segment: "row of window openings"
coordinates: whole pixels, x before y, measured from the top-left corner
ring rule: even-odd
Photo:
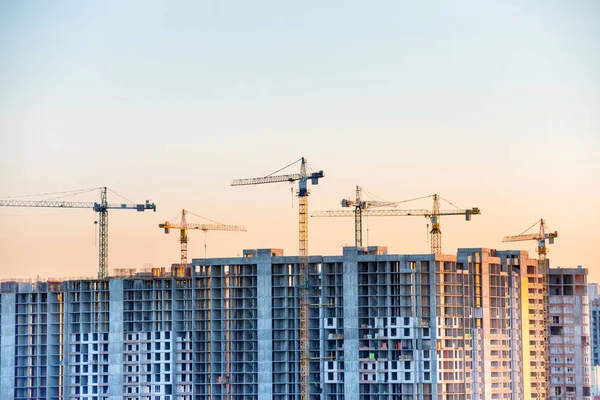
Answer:
[[[141,383],[147,382],[145,383],[152,382],[170,382],[171,380],[171,374],[167,373],[163,375],[159,373],[154,375],[154,381],[151,380],[152,376],[151,374],[145,375],[145,380],[140,381],[138,376],[131,376],[131,375],[126,377],[126,383],[138,383],[143,382]]]
[[[127,368],[127,372],[132,373],[139,373],[140,371],[140,366],[138,365],[128,365]],[[157,363],[159,364],[153,364],[153,369],[154,373],[159,374],[160,374],[161,370],[161,364]],[[167,363],[168,364],[164,364],[164,370],[161,372],[170,372],[171,365]],[[183,363],[183,367],[187,366]],[[159,380],[161,379],[156,379]]]
[[[71,345],[71,353],[87,353],[90,346],[86,344],[82,345],[77,344],[75,345]],[[94,352],[102,351],[103,352],[108,352],[108,344],[104,344],[100,345],[97,343],[92,343],[91,346],[91,351]]]
[[[563,373],[563,371],[561,367],[553,367],[552,372],[555,373]],[[570,374],[574,373],[574,368],[572,367],[567,367],[565,371],[566,373]],[[589,372],[589,368],[587,366],[588,370]]]
[[[71,382],[72,382],[77,385],[83,385],[83,387],[87,387],[90,384],[108,383],[108,376],[106,375],[101,376],[95,375],[94,375],[90,377],[91,379],[91,383],[89,380],[87,376],[83,377],[79,376],[75,376],[71,378]],[[86,394],[88,393],[83,393]]]
[[[154,361],[171,361],[171,353],[154,353]],[[126,355],[126,362],[138,362],[144,359],[143,357],[136,355]],[[189,360],[191,360],[191,354],[187,355],[185,353],[178,355],[177,360],[186,360],[189,356]],[[152,360],[152,353],[145,353],[145,360]],[[161,354],[163,355],[161,358]]]
[[[362,369],[369,370],[376,370],[376,363],[364,363],[364,368]],[[403,363],[396,361],[390,361],[390,369],[396,370]],[[412,370],[411,361],[404,361],[403,366],[405,370]],[[431,368],[430,361],[423,361],[423,369],[428,370]],[[335,365],[333,361],[328,361],[328,369],[335,369],[334,364]],[[344,369],[344,362],[338,362],[338,369]],[[442,369],[442,365],[440,361],[440,369]]]
[[[126,344],[125,347],[126,351],[139,351],[140,349],[145,347],[146,352],[147,351],[151,351],[152,349],[152,343],[146,343],[144,347],[144,345],[134,344]],[[170,342],[154,342],[154,349],[155,351],[159,351],[163,350],[166,351],[170,351]]]
[[[73,363],[88,363],[89,358],[87,353],[82,355],[71,355],[70,358],[70,362]],[[108,362],[108,355],[101,355],[101,358],[98,357],[98,355],[92,354],[91,362],[94,363],[98,363],[99,361],[104,363]]]
[[[376,381],[376,374],[363,374],[363,381]],[[402,373],[395,372],[391,372],[391,381],[397,381],[399,374],[402,376]],[[404,372],[403,375],[405,381],[410,381],[412,378],[412,372]],[[431,380],[431,372],[424,372],[423,377],[424,380],[427,381]],[[332,372],[328,373],[328,380],[334,380],[334,374],[335,373]],[[384,383],[388,381],[388,375],[386,372],[383,379]]]
[[[71,370],[75,375],[79,375],[81,373],[85,374],[89,373],[93,373],[95,374],[99,372],[99,371],[103,373],[108,373],[108,365],[102,365],[100,366],[96,364],[91,365],[91,366],[84,364],[85,365],[81,365],[71,366]],[[80,377],[76,376],[77,380]],[[94,376],[95,379],[98,376]]]
[[[130,341],[145,340],[159,340],[163,339],[166,340],[170,340],[171,336],[171,332],[167,331],[164,332],[158,331],[156,332],[129,333],[126,334],[126,340]]]
[[[71,335],[71,340],[75,342],[79,342],[81,341],[86,342],[91,340],[92,341],[108,341],[108,333],[85,333],[81,334],[75,334]]]
[[[128,394],[140,394],[149,393],[150,388],[143,388],[148,390],[147,392],[143,392],[142,389],[134,386],[129,386],[126,390],[127,395]],[[155,396],[153,400],[170,400],[172,396],[168,394],[163,397],[159,396]],[[163,388],[159,385],[154,385],[154,393],[161,393]],[[166,387],[166,391],[170,391],[170,389]],[[151,395],[148,398],[152,399]]]
[[[71,394],[77,395],[82,394],[86,395],[89,394],[107,394],[108,392],[108,387],[104,387],[92,386],[91,387],[85,386],[76,386],[72,388],[71,389]]]

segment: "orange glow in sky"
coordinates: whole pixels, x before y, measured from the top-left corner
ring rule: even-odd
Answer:
[[[529,2],[409,4],[401,2],[197,2],[27,2],[0,3],[0,199],[19,195],[106,186],[136,202],[153,201],[158,212],[111,211],[109,218],[109,268],[164,266],[179,262],[178,231],[166,236],[157,224],[173,218],[184,208],[223,223],[245,225],[248,232],[190,232],[189,258],[235,256],[248,248],[283,248],[287,255],[298,255],[298,213],[294,187],[287,184],[230,187],[233,178],[264,176],[304,156],[315,170],[324,170],[325,176],[311,191],[309,210],[340,210],[340,200],[351,196],[357,184],[385,200],[398,201],[437,193],[462,208],[480,207],[482,214],[467,222],[461,217],[442,217],[443,250],[453,255],[458,247],[536,250],[536,242],[502,243],[502,236],[519,234],[542,217],[559,236],[548,255],[553,266],[589,268],[589,280],[600,282],[594,250],[599,238],[600,62],[600,6],[596,1],[564,2]],[[0,207],[0,277],[94,276],[97,271],[96,214],[91,210],[32,209]],[[426,218],[366,218],[364,232],[368,245],[388,246],[389,253],[428,253]],[[309,219],[309,253],[335,256],[354,241],[353,219]],[[87,193],[74,201],[99,201],[97,193]],[[410,204],[410,208],[432,208],[430,199]]]

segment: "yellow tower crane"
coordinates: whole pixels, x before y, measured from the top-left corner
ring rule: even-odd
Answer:
[[[548,370],[549,366],[548,327],[548,286],[549,282],[548,271],[549,267],[547,259],[547,252],[546,241],[550,244],[554,244],[554,239],[558,237],[558,231],[551,232],[547,226],[544,219],[541,219],[519,235],[505,236],[502,241],[505,242],[512,242],[533,240],[537,241],[538,264],[537,277],[537,290],[539,292],[532,296],[537,310],[542,310],[542,322],[535,331],[537,337],[536,343],[543,342],[543,347],[541,356],[536,348],[536,356],[542,359],[544,363],[539,366],[538,372],[544,373],[545,385],[536,384],[535,389],[538,399],[544,399],[548,398],[549,378]],[[539,229],[537,233],[527,233],[527,232],[539,224]],[[542,332],[543,337],[540,337],[540,329]]]
[[[164,234],[169,234],[171,229],[176,229],[180,230],[180,236],[179,240],[181,244],[181,259],[180,266],[184,267],[187,266],[187,256],[188,234],[188,230],[193,229],[198,229],[206,232],[210,230],[215,231],[246,231],[245,226],[233,225],[228,225],[217,222],[193,213],[182,208],[180,223],[176,225],[166,220],[165,223],[159,224],[159,228],[164,229]],[[188,213],[207,220],[214,224],[206,224],[188,223],[186,217]]]
[[[231,184],[232,186],[251,185],[284,182],[288,182],[292,183],[298,180],[299,186],[297,194],[299,201],[299,247],[300,269],[299,293],[300,317],[300,400],[308,400],[310,396],[310,359],[308,337],[308,309],[309,305],[308,300],[309,295],[308,258],[308,198],[309,192],[307,186],[309,181],[314,185],[318,184],[318,180],[324,177],[323,171],[313,172],[307,171],[308,167],[304,157],[268,175],[263,177],[244,179],[236,179]],[[300,162],[300,172],[296,174],[278,175],[274,175],[279,172],[299,162]]]
[[[429,218],[432,226],[430,231],[431,239],[431,254],[441,254],[442,250],[440,219],[441,216],[459,215],[465,215],[466,221],[470,221],[472,215],[478,215],[482,213],[479,208],[475,207],[468,209],[440,210],[439,200],[442,198],[435,193],[434,195],[387,204],[384,206],[392,205],[396,205],[401,203],[433,197],[433,210],[423,209],[407,209],[403,210],[389,209],[383,209],[375,210],[364,208],[361,212],[361,216],[371,216],[375,217],[384,216],[420,216]],[[356,211],[340,210],[334,211],[315,211],[311,217],[355,217],[355,221],[359,220],[356,216]],[[347,206],[344,200],[342,200],[342,206]],[[359,227],[355,225],[355,231],[359,231]]]
[[[165,234],[169,234],[171,229],[180,229],[181,256],[180,267],[187,267],[187,256],[188,230],[193,229],[203,230],[205,233],[210,230],[213,231],[246,231],[245,226],[233,225],[228,225],[220,223],[186,210],[182,208],[181,216],[181,220],[179,224],[175,225],[168,221],[158,226],[164,230]],[[230,328],[229,310],[225,310],[224,326],[225,344],[224,352],[225,366],[225,381],[223,382],[225,386],[225,398],[230,399],[230,373],[231,367],[230,363],[231,359],[230,336],[231,326]],[[213,224],[208,224],[188,223],[186,216],[188,213],[196,216],[211,222]]]
[[[520,235],[509,236],[505,236],[502,241],[505,242],[510,242],[534,240],[538,242],[537,252],[539,257],[538,261],[542,260],[544,268],[540,269],[545,273],[547,272],[545,268],[546,264],[546,257],[547,251],[546,244],[546,240],[548,240],[548,244],[554,244],[554,239],[558,237],[557,231],[551,232],[549,230],[544,219],[541,219],[534,224]],[[539,232],[532,234],[525,233],[538,224],[539,222]]]

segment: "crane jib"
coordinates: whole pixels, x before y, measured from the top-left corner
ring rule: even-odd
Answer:
[[[93,208],[95,212],[101,212],[105,211],[109,209],[133,209],[139,211],[137,212],[142,212],[146,210],[152,210],[156,212],[156,208],[155,204],[151,204],[147,202],[148,203],[142,204],[108,204],[105,206],[99,203],[94,203]]]

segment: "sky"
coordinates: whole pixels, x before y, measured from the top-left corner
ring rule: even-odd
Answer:
[[[265,176],[304,156],[313,170],[324,170],[325,177],[310,191],[309,210],[339,210],[358,184],[375,199],[399,201],[437,193],[459,208],[479,207],[483,212],[467,223],[462,216],[441,219],[443,253],[454,254],[461,246],[527,250],[535,257],[536,242],[502,243],[502,236],[520,234],[542,217],[559,236],[548,252],[552,266],[589,268],[589,282],[600,282],[600,269],[594,251],[600,237],[600,181],[600,4],[596,1],[409,2],[395,1],[329,1],[325,2],[235,1],[0,1],[0,198],[108,186],[110,203],[123,201],[115,192],[138,203],[149,199],[157,205],[156,213],[114,210],[109,215],[109,268],[163,267],[179,261],[178,232],[165,235],[157,224],[176,219],[182,208],[223,223],[245,225],[247,232],[190,232],[189,258],[239,256],[245,248],[282,248],[287,255],[298,255],[298,204],[289,183],[231,188],[232,179]],[[0,278],[90,276],[97,274],[97,215],[91,210],[0,207]],[[365,218],[365,244],[386,246],[391,254],[428,254],[427,219],[412,217],[375,218]],[[343,246],[354,244],[353,218],[309,219],[309,254],[340,255]],[[98,191],[63,199],[78,201],[99,201]],[[400,205],[407,208],[431,208],[431,198]],[[298,164],[281,173],[298,173]],[[208,222],[191,216],[189,222]]]

